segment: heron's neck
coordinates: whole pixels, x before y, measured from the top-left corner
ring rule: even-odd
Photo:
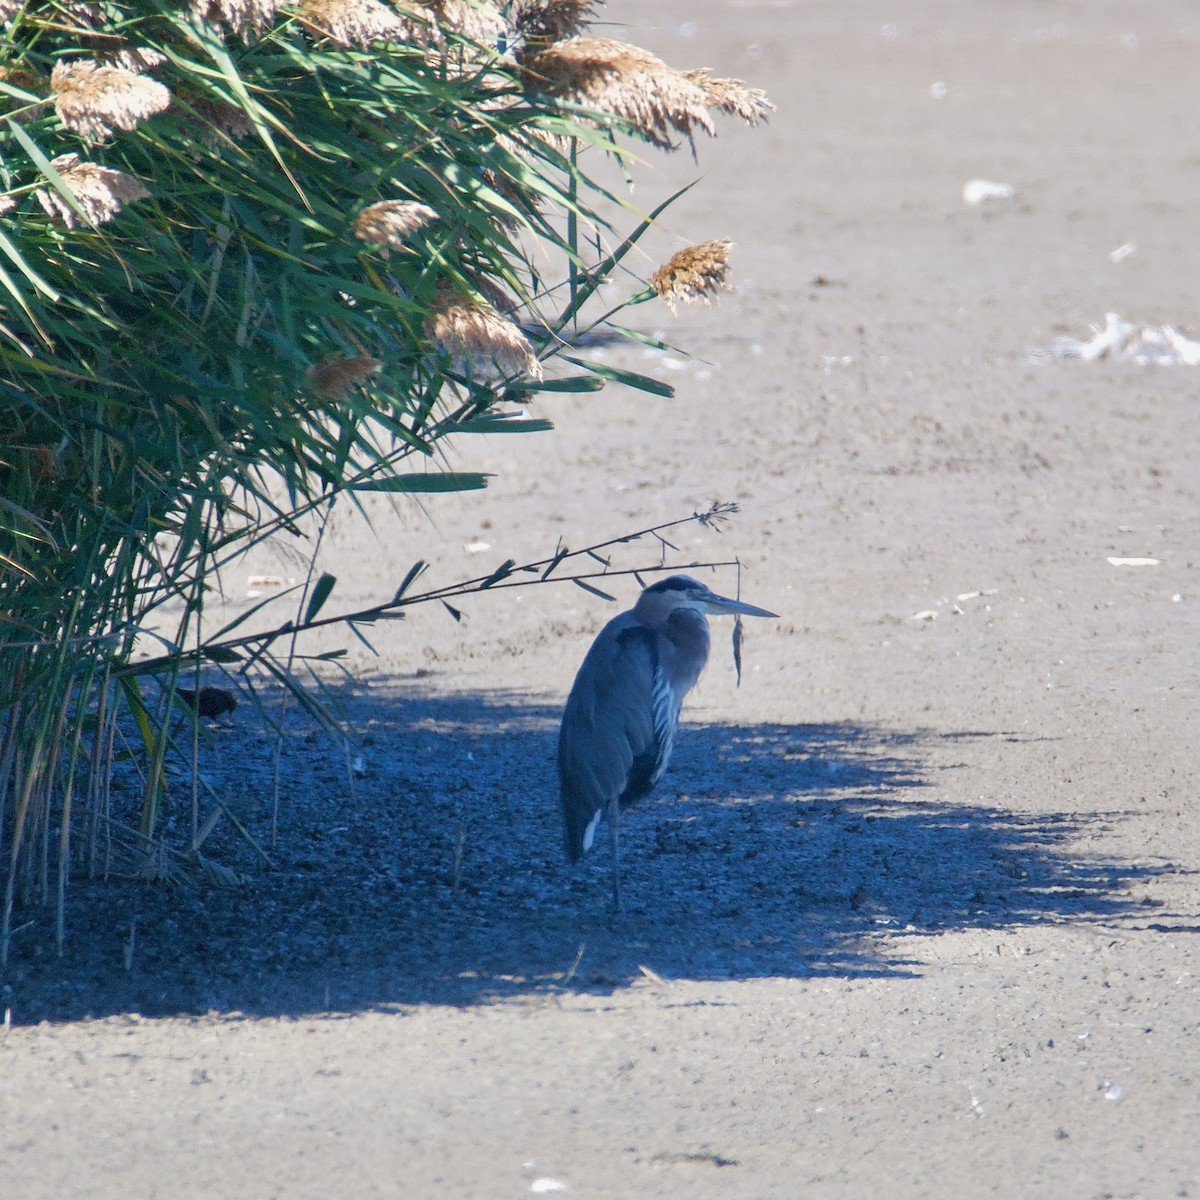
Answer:
[[[710,645],[709,629],[706,618],[695,611],[684,608],[673,612],[661,630],[669,646],[664,648],[663,665],[680,700],[695,684],[706,664]]]

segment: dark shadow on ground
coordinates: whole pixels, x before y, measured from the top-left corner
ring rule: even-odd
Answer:
[[[124,1013],[293,1015],[423,1003],[471,1003],[560,989],[607,992],[644,978],[643,966],[665,978],[856,977],[920,973],[923,965],[905,952],[908,935],[975,927],[1010,928],[1045,922],[1117,922],[1145,914],[1142,885],[1164,869],[1079,855],[1083,827],[1126,819],[1123,813],[1030,814],[943,799],[954,794],[954,768],[931,767],[939,743],[1006,734],[889,730],[861,725],[687,725],[660,793],[631,814],[623,826],[624,914],[610,917],[607,842],[572,872],[563,865],[554,771],[558,710],[514,696],[407,694],[398,687],[356,691],[346,702],[364,736],[365,775],[351,786],[343,753],[298,724],[288,747],[279,839],[270,869],[260,865],[224,817],[203,850],[245,880],[223,888],[208,877],[167,885],[120,879],[71,886],[66,954],[55,957],[50,913],[25,913],[0,1000],[18,1024]],[[206,774],[259,839],[270,836],[271,741],[243,725],[219,735]]]

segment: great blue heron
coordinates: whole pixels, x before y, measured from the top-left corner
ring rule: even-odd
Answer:
[[[683,699],[696,683],[708,659],[710,641],[706,614],[736,614],[775,618],[775,613],[714,594],[707,586],[687,576],[676,575],[645,588],[633,609],[607,623],[592,644],[576,677],[564,711],[558,747],[558,763],[567,857],[574,864],[591,848],[601,816],[606,814],[611,852],[614,909],[620,910],[618,843],[620,811],[649,794],[667,769],[674,743]]]

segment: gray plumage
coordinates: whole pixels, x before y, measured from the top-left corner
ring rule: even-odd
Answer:
[[[699,679],[708,657],[710,641],[706,615],[727,613],[771,617],[777,614],[716,595],[698,581],[685,576],[671,576],[644,590],[634,608],[611,620],[595,639],[576,677],[564,711],[557,753],[566,851],[572,864],[591,848],[600,818],[606,815],[611,851],[614,908],[620,909],[618,842],[620,811],[650,794],[667,768],[674,745],[683,699]]]

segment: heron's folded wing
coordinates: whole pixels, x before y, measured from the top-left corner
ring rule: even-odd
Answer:
[[[559,745],[559,768],[568,851],[573,859],[582,854],[585,831],[614,798],[627,804],[647,793],[661,774],[671,745],[673,701],[663,682],[653,633],[620,617],[602,631],[582,664],[565,709]]]

